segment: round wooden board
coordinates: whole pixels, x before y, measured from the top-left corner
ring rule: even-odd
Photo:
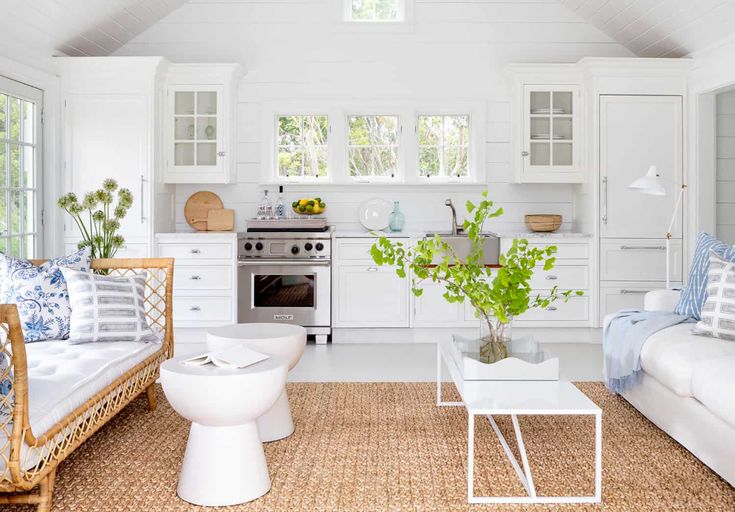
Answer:
[[[206,191],[201,191],[195,193],[188,198],[184,208],[184,213],[187,223],[195,229],[201,231],[207,230],[207,218],[209,209],[222,209],[224,205],[222,201],[218,195],[212,192]]]

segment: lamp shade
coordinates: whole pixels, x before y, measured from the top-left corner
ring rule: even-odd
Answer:
[[[660,178],[658,174],[656,166],[653,165],[649,167],[648,172],[643,176],[637,179],[629,185],[629,188],[648,195],[661,196],[666,196],[666,189],[662,186]]]

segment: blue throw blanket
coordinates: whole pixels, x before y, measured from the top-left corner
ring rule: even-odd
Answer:
[[[665,311],[655,311],[621,310],[603,329],[604,382],[607,388],[614,393],[621,393],[633,387],[641,377],[640,353],[645,342],[652,334],[671,326],[686,322],[694,322],[692,318]]]

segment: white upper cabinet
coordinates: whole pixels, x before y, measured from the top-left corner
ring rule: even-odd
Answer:
[[[584,154],[584,134],[582,124],[584,117],[581,81],[576,71],[564,65],[555,66],[553,70],[548,66],[513,65],[509,67],[513,94],[513,161],[516,181],[520,183],[580,183],[585,181],[582,162]]]
[[[243,69],[238,64],[177,64],[171,66],[167,79],[166,106],[164,117],[164,139],[165,164],[164,180],[168,183],[233,183],[236,177],[236,123],[237,85]]]

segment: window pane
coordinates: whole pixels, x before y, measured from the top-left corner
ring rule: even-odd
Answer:
[[[444,145],[456,145],[463,146],[468,144],[469,128],[469,116],[445,116],[444,121]]]
[[[349,19],[355,21],[400,21],[400,10],[403,0],[351,0],[350,7]]]
[[[7,186],[8,179],[7,166],[7,152],[8,144],[0,143],[0,187],[4,187]]]
[[[194,165],[194,143],[175,143],[175,165],[180,166],[189,166]]]
[[[467,149],[464,147],[451,147],[446,148],[444,154],[445,154],[444,161],[446,168],[446,176],[455,176],[459,177],[468,175],[468,168]]]
[[[379,145],[393,145],[397,144],[398,136],[398,120],[397,116],[378,116],[369,118],[371,126],[371,137],[374,144]]]
[[[398,17],[397,0],[375,0],[376,5],[375,14],[375,18],[378,20],[396,20]]]
[[[371,176],[390,177],[395,176],[397,169],[398,139],[399,133],[399,121],[398,116],[352,116],[349,120],[349,139],[351,147],[349,151],[349,167],[351,176]]]
[[[371,20],[375,19],[375,5],[374,0],[352,0],[351,5],[351,20]]]
[[[7,238],[0,238],[0,252],[7,253],[9,254],[9,252],[7,248],[8,242]]]
[[[30,259],[35,256],[35,235],[29,235],[24,238],[24,242],[21,257]]]
[[[435,147],[422,147],[419,151],[419,171],[421,176],[438,176],[440,173],[440,152],[439,147],[433,146]]]
[[[216,117],[198,117],[197,120],[197,140],[216,140]]]
[[[9,192],[10,204],[10,234],[17,234],[21,232],[21,197],[20,192]]]
[[[205,115],[217,115],[217,96],[216,92],[212,91],[197,92],[197,113]]]
[[[4,190],[0,190],[0,235],[6,235],[8,227],[7,222],[7,216],[8,218],[7,209],[7,192]]]
[[[8,242],[9,243],[8,252],[11,255],[18,257],[20,257],[20,237],[11,237]]]
[[[0,93],[0,139],[6,138],[7,122],[6,112],[7,102],[8,96]]]
[[[175,140],[193,140],[195,133],[194,117],[180,117],[175,119]]]
[[[36,224],[35,219],[36,215],[35,204],[35,191],[27,191],[22,194],[23,203],[22,204],[22,211],[23,233],[32,233]]]
[[[197,165],[216,165],[216,144],[212,143],[197,143],[196,151],[196,155]]]
[[[368,117],[350,117],[349,124],[349,144],[354,146],[361,145],[371,145],[370,127],[368,121]]]
[[[373,170],[373,176],[391,177],[395,175],[397,170],[397,148],[382,148],[375,152],[377,156]]]
[[[31,188],[35,187],[35,149],[31,146],[23,146],[22,153],[23,158],[22,161],[22,186],[26,188]]]
[[[17,188],[21,186],[20,183],[20,153],[21,155],[20,148],[17,144],[9,144],[10,153],[9,170],[9,186]]]
[[[16,141],[20,140],[21,111],[21,100],[18,98],[10,97],[9,101],[10,113],[9,117],[10,121],[9,126],[9,138]]]
[[[279,176],[284,177],[301,177],[303,174],[303,153],[300,148],[292,147],[282,147],[279,151],[278,158],[279,172]]]
[[[442,116],[419,116],[419,145],[437,145],[441,144],[442,122]]]
[[[23,142],[33,144],[35,140],[35,113],[34,104],[30,102],[24,101],[22,103],[22,138]]]
[[[280,177],[292,178],[303,177],[325,177],[328,173],[328,141],[329,125],[327,116],[302,115],[304,116],[278,116],[278,173]]]
[[[350,176],[356,177],[363,176],[369,176],[371,167],[370,165],[370,161],[372,150],[370,147],[354,147],[349,149],[348,157],[349,161],[348,168],[349,166]]]

